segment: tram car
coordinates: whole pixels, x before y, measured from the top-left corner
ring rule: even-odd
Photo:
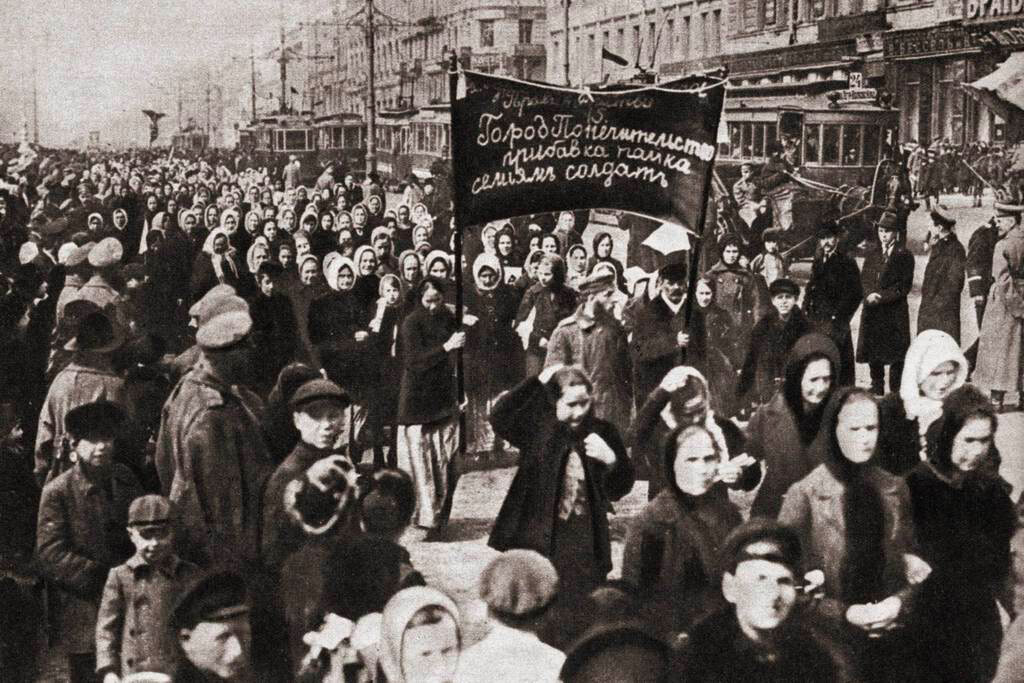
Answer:
[[[171,135],[171,144],[174,149],[193,154],[200,154],[206,151],[209,146],[209,136],[203,131],[196,129],[190,129],[177,132]]]
[[[740,176],[741,165],[750,164],[756,181],[769,155],[768,150],[773,142],[785,143],[799,179],[791,184],[793,224],[783,241],[783,247],[793,259],[812,256],[816,226],[825,218],[835,219],[847,230],[847,244],[856,245],[869,237],[873,223],[892,200],[894,189],[907,170],[900,163],[897,146],[899,111],[878,106],[873,102],[841,104],[829,93],[798,97],[728,97],[723,114],[725,135],[720,137],[713,187],[718,233],[737,231],[754,252],[760,247],[760,239],[739,215],[732,188]]]
[[[340,164],[344,169],[359,173],[365,168],[366,145],[366,128],[362,115],[348,113],[325,117],[316,121],[316,155],[319,168],[331,162]]]
[[[382,112],[377,128],[378,172],[399,184],[412,174],[422,178],[436,174],[432,171],[438,163],[448,163],[450,159],[450,111],[448,103],[423,106],[417,109],[400,112]]]

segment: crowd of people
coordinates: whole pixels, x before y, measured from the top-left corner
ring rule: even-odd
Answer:
[[[681,253],[644,279],[628,277],[615,232],[592,224],[590,211],[541,214],[455,232],[446,175],[406,179],[399,199],[372,174],[363,179],[330,164],[307,187],[295,161],[272,173],[226,157],[184,158],[137,152],[98,156],[58,153],[10,160],[0,201],[0,261],[4,274],[0,396],[4,579],[0,663],[13,680],[32,680],[38,625],[66,657],[68,680],[451,681],[1013,681],[1024,675],[1024,616],[1004,631],[999,608],[1016,618],[1024,606],[1024,536],[994,441],[1000,417],[1021,394],[1024,312],[1024,196],[1011,189],[997,191],[993,219],[962,246],[951,213],[936,203],[915,333],[908,304],[916,264],[894,213],[883,213],[862,265],[841,248],[841,227],[824,220],[807,283],[791,278],[774,229],[764,233],[764,252],[749,260],[736,236],[726,235],[705,268]],[[519,463],[487,541],[496,552],[478,580],[489,628],[481,641],[467,643],[458,606],[414,566],[406,544],[445,542],[455,491],[469,456],[507,454]],[[612,579],[612,507],[639,482],[647,481],[648,504],[627,522],[621,578]],[[983,330],[976,348],[960,349],[960,298],[966,283]],[[855,363],[869,365],[870,387],[855,387]],[[850,328],[860,309],[859,338]]]

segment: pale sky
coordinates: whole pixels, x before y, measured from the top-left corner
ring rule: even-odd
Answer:
[[[288,27],[309,18],[310,3],[299,0],[182,0],[158,2],[154,0],[32,0],[0,0],[0,140],[10,142],[27,114],[31,131],[31,71],[34,52],[36,57],[39,104],[40,142],[47,145],[68,144],[94,130],[101,130],[106,142],[120,138],[144,139],[148,124],[140,109],[153,108],[168,112],[161,129],[169,131],[175,123],[174,102],[178,79],[203,72],[208,63],[219,69],[234,56],[240,57],[246,75],[250,42],[255,42],[257,53],[278,35],[280,9],[283,4]],[[274,64],[265,61],[260,68],[269,76]]]

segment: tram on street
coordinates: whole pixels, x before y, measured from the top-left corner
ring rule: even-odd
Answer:
[[[171,135],[171,145],[174,149],[183,151],[189,153],[201,153],[205,151],[209,145],[209,137],[204,131],[196,129],[190,129],[177,132]]]

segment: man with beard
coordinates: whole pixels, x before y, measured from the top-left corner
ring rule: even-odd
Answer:
[[[154,459],[163,493],[175,504],[181,528],[177,530],[184,550],[202,566],[218,560],[248,566],[258,558],[261,502],[264,484],[272,465],[258,417],[264,412],[261,400],[246,387],[252,372],[251,319],[247,303],[238,296],[217,298],[195,337],[201,353],[194,367],[182,378],[164,406]]]
[[[691,682],[737,683],[755,681],[778,683],[795,681],[828,683],[854,680],[844,654],[811,625],[798,601],[797,570],[801,552],[799,539],[794,532],[772,520],[755,518],[735,528],[725,540],[723,556],[722,593],[732,607],[708,618],[691,629],[687,643],[679,656],[676,672],[680,680]]]
[[[587,277],[580,286],[580,294],[586,298],[573,315],[561,321],[555,329],[548,344],[545,367],[556,365],[576,365],[585,371],[593,384],[593,398],[595,415],[614,424],[621,435],[629,429],[631,415],[632,381],[626,334],[621,324],[612,315],[609,309],[612,297],[616,291],[614,275],[604,269]]]
[[[860,272],[855,260],[840,250],[839,243],[842,230],[836,222],[829,220],[821,224],[817,230],[818,245],[812,266],[811,275],[805,290],[804,311],[817,330],[826,335],[836,344],[840,355],[840,365],[836,379],[839,386],[853,385],[855,373],[854,349],[851,337],[850,321],[860,305],[863,295]]]

